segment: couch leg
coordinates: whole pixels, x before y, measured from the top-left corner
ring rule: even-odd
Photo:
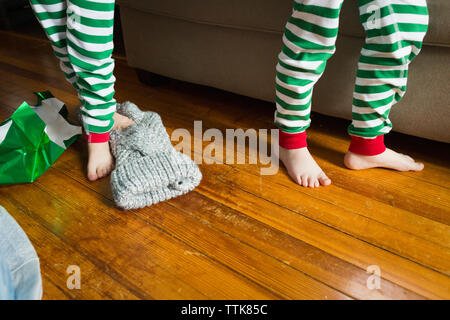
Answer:
[[[166,77],[141,69],[135,69],[139,80],[143,83],[150,86],[158,86],[167,83],[170,79]]]

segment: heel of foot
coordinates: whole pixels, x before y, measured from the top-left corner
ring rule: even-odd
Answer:
[[[364,167],[361,162],[358,156],[348,151],[344,157],[344,164],[348,169],[355,170],[360,170],[364,169]]]

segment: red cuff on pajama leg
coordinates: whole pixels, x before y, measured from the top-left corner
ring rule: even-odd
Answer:
[[[107,133],[92,133],[86,134],[86,139],[88,143],[101,143],[108,142],[109,140],[109,132],[105,132]]]
[[[281,130],[279,130],[279,146],[286,149],[297,149],[307,147],[307,138],[306,131],[299,133],[287,133]]]
[[[372,156],[377,155],[383,153],[386,149],[384,142],[384,135],[380,135],[372,139],[370,138],[364,138],[356,136],[351,136],[351,143],[349,149],[349,151],[356,154],[368,156]]]

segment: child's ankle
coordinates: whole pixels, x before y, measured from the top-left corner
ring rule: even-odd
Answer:
[[[109,141],[109,132],[103,133],[95,133],[89,132],[91,133],[86,133],[86,141],[89,143],[104,143]]]
[[[307,146],[307,138],[306,131],[305,131],[298,133],[288,133],[281,130],[279,132],[279,145],[281,148],[288,149],[288,150],[306,148]]]
[[[365,138],[351,135],[351,142],[349,148],[349,152],[360,155],[369,156],[374,156],[383,153],[386,149],[384,142],[384,135],[380,135],[373,138]]]

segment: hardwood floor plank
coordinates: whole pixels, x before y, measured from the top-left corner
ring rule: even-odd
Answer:
[[[223,185],[212,182],[213,181],[221,179],[226,174],[227,170],[226,168],[213,169],[209,166],[202,166],[202,170],[204,173],[204,180],[199,188],[200,192],[205,188],[205,184],[211,184],[210,188],[214,190],[222,190],[226,188]],[[59,170],[63,170],[71,176],[81,181],[84,179],[82,175],[80,175],[82,163],[78,163],[74,159],[74,155],[70,155],[67,153],[62,156],[65,158],[58,162],[55,167]],[[402,288],[388,283],[386,289],[393,294],[390,298],[393,298],[401,296],[408,296],[408,292]],[[354,284],[354,289],[356,292],[350,291],[352,292],[343,291],[352,296],[362,298],[360,295],[369,294],[367,289],[362,291],[360,287],[365,285],[364,281],[360,280],[359,283]],[[204,206],[196,203],[192,205],[203,209],[189,213],[198,216],[206,216],[202,212],[207,209],[206,215],[209,215],[210,210],[208,210],[209,206]],[[107,188],[98,186],[97,184],[104,184],[100,182],[89,185],[96,190],[102,193],[106,192]],[[228,201],[231,201],[240,209],[239,201],[235,198],[232,199],[228,198],[223,203],[228,206]],[[331,277],[335,277],[333,282],[338,281],[338,277],[334,274],[328,276],[326,283],[329,283]],[[236,189],[227,186],[226,189],[229,193],[234,192]],[[253,238],[258,231],[253,229],[253,233],[249,233],[249,237]],[[342,288],[347,288],[345,284],[341,283],[341,285],[334,287],[343,290]],[[376,292],[371,295],[372,297],[377,296],[379,297],[380,292]],[[411,293],[410,294],[411,299],[417,299],[418,297]],[[220,221],[218,228],[222,226],[225,221]],[[362,274],[366,275],[365,269],[369,264],[362,270]],[[177,202],[177,198],[169,202],[170,203]],[[174,205],[182,210],[184,206],[178,206]],[[357,281],[358,277],[350,277],[356,281]],[[185,201],[188,203],[191,201],[187,200]],[[157,219],[163,219],[161,216]],[[263,252],[267,252],[266,250],[262,250]],[[313,277],[317,277],[314,273]],[[403,295],[399,293],[403,291]],[[245,213],[247,211],[241,210]],[[361,274],[359,280],[362,276]]]
[[[425,170],[417,173],[373,169],[359,172],[347,170],[342,163],[349,141],[346,131],[347,121],[313,114],[313,124],[308,132],[310,148],[318,163],[333,180],[332,186],[313,190],[296,186],[288,177],[284,169],[274,176],[260,176],[260,165],[201,165],[204,180],[194,193],[148,208],[126,212],[114,208],[108,179],[90,183],[85,180],[86,144],[81,139],[68,149],[48,171],[33,184],[0,187],[0,204],[4,203],[31,235],[43,262],[44,298],[96,299],[147,298],[164,299],[243,298],[270,299],[289,298],[424,299],[450,299],[450,178],[450,153],[447,145],[393,133],[385,140],[393,149],[410,154],[425,163]],[[202,120],[203,129],[216,128],[223,132],[230,128],[273,128],[273,104],[174,80],[153,88],[142,84],[123,58],[116,62],[116,97],[118,101],[131,100],[146,110],[158,111],[170,135],[175,128],[187,128],[192,134],[194,120]],[[24,101],[34,104],[33,91],[49,90],[68,106],[71,121],[76,121],[73,110],[79,102],[74,90],[65,80],[47,40],[0,31],[0,119],[5,119]],[[79,292],[66,291],[63,264],[74,258],[87,270],[86,287]],[[369,264],[381,266],[382,289],[370,291],[365,284]],[[210,142],[196,140],[205,147]],[[244,158],[248,159],[248,147]]]
[[[111,270],[143,290],[152,294],[152,298],[159,299],[196,298],[233,298],[238,299],[247,298],[264,299],[277,297],[261,287],[245,279],[216,263],[165,233],[132,214],[126,214],[114,208],[112,203],[91,190],[85,190],[83,186],[56,170],[51,168],[32,185],[27,185],[26,197],[19,197],[21,185],[0,189],[0,193],[3,197],[13,199],[49,229],[53,229],[61,237],[79,251],[83,251],[98,265]],[[40,212],[33,206],[40,202],[44,207]],[[74,198],[66,196],[68,194],[78,194]],[[195,253],[191,255],[184,254],[186,251]],[[217,283],[217,278],[224,282]],[[213,275],[209,271],[214,270]]]
[[[71,297],[65,294],[63,290],[56,286],[50,279],[45,276],[42,277],[43,285],[43,293],[42,300],[69,300],[72,298]]]
[[[389,229],[393,228],[424,240],[432,242],[437,245],[445,247],[445,253],[450,246],[450,226],[436,221],[373,199],[367,195],[362,195],[358,192],[358,188],[351,190],[335,184],[329,187],[320,189],[314,189],[304,188],[296,185],[292,182],[283,168],[280,168],[280,173],[270,176],[265,176],[265,181],[283,185],[288,190],[299,192],[304,196],[308,196],[319,201],[325,201],[344,210],[349,211],[354,215],[359,216],[382,223]],[[253,175],[256,183],[260,183],[259,178],[261,166],[251,165],[243,164],[245,165],[230,165],[237,170],[247,172]],[[209,142],[203,142],[203,148],[205,148]],[[168,127],[169,134],[173,131]]]
[[[357,190],[359,194],[364,195],[380,202],[415,213],[416,214],[445,224],[450,225],[450,218],[448,214],[450,210],[450,194],[449,189],[435,184],[421,181],[409,176],[403,175],[399,173],[384,169],[375,169],[356,171],[350,171],[339,164],[343,156],[344,151],[337,152],[332,149],[332,145],[336,146],[337,144],[332,138],[327,141],[320,139],[310,148],[320,157],[318,162],[324,163],[321,159],[328,158],[327,172],[329,172],[334,184],[350,191]]]
[[[170,202],[156,207],[151,212],[144,210],[137,212],[147,220],[166,229],[177,237],[188,243],[201,252],[219,261],[228,267],[263,286],[271,289],[285,299],[345,299],[349,297],[332,288],[309,277],[286,264],[276,260],[264,253],[248,246],[237,239],[225,236],[221,231],[206,225],[189,215],[183,214],[183,211],[171,208]],[[185,200],[193,203],[195,198],[188,194]],[[192,213],[204,209],[196,205]],[[185,226],[180,229],[180,225]],[[256,264],[260,267],[255,268]]]
[[[41,265],[41,272],[43,276],[52,279],[52,283],[58,286],[65,294],[73,299],[137,299],[137,297],[119,282],[107,275],[84,256],[69,246],[48,230],[44,229],[38,222],[33,220],[27,213],[27,210],[19,205],[11,198],[0,197],[2,204],[16,221],[19,221],[21,226],[34,246],[40,259]],[[69,275],[66,272],[68,265],[75,265],[80,268],[82,277],[82,288],[79,290],[69,290],[66,286],[66,282]]]
[[[138,215],[153,225],[165,230],[172,235],[191,246],[206,256],[210,257],[263,286],[271,289],[283,298],[296,299],[346,299],[345,295],[317,281],[269,256],[247,245],[243,244],[237,239],[228,236],[222,232],[209,226],[194,218],[193,214],[198,214],[204,208],[199,204],[193,206],[197,208],[192,214],[188,215],[171,205],[169,200],[168,204],[163,203],[140,210],[133,210],[134,214]],[[96,184],[89,183],[81,173],[82,163],[75,160],[65,158],[64,161],[60,161],[55,167],[81,183],[112,200],[112,196],[105,184],[109,184],[108,180],[103,180]],[[194,201],[190,194],[183,197],[189,202]],[[279,279],[289,279],[289,281],[279,282]],[[256,270],[253,266],[257,264],[261,265]]]
[[[259,250],[273,256],[286,264],[303,272],[320,281],[328,284],[357,299],[422,299],[424,298],[384,279],[382,290],[371,290],[366,287],[367,272],[320,250],[263,223],[229,207],[218,203],[199,193],[193,192],[191,197],[197,200],[192,202],[188,197],[173,199],[170,204],[190,214],[194,214],[197,218],[234,237],[249,244]],[[198,202],[200,201],[202,210],[196,210]]]
[[[435,299],[444,298],[450,298],[450,281],[449,277],[382,249],[374,246],[326,225],[310,219],[294,211],[279,206],[268,199],[263,199],[252,193],[260,187],[254,184],[250,192],[237,186],[237,182],[232,183],[217,181],[215,186],[202,185],[196,190],[210,198],[242,212],[251,217],[322,250],[365,270],[369,265],[379,265],[382,271],[382,277],[399,285],[426,297]],[[212,175],[208,170],[217,170],[216,166],[202,166],[203,174]],[[265,184],[265,193],[270,191],[269,186]],[[314,207],[314,201],[312,206],[307,208],[311,211]],[[321,214],[326,215],[328,211]]]
[[[71,88],[63,89],[58,89],[49,85],[44,85],[46,86],[39,85],[39,81],[31,80],[29,78],[23,77],[17,75],[11,76],[1,70],[0,71],[0,77],[8,76],[10,80],[8,84],[8,89],[3,92],[0,91],[0,98],[4,104],[14,109],[18,108],[25,100],[30,105],[34,105],[36,102],[36,96],[32,93],[35,92],[50,90],[54,96],[65,103],[71,113],[69,118],[73,120],[73,115],[74,107],[80,102],[74,94],[69,92]]]
[[[438,271],[448,275],[450,271],[450,249],[440,245],[419,239],[412,234],[407,235],[387,225],[368,219],[361,215],[356,215],[349,211],[326,201],[321,201],[319,197],[308,197],[309,193],[299,188],[297,192],[283,186],[277,185],[269,178],[259,177],[260,186],[255,189],[255,181],[258,177],[246,174],[239,170],[234,170],[221,179],[234,187],[238,187],[259,197],[270,201],[319,222],[373,244],[378,244],[383,248],[417,262]],[[325,192],[330,192],[331,187]],[[450,234],[446,232],[444,236]]]
[[[405,236],[412,236],[417,237],[419,241],[431,242],[439,247],[443,247],[443,253],[448,253],[450,246],[450,226],[422,216],[403,209],[398,208],[373,199],[366,195],[359,193],[359,186],[354,190],[350,190],[336,183],[328,187],[319,190],[299,187],[293,184],[283,168],[282,172],[276,175],[263,177],[265,182],[283,186],[285,190],[289,190],[299,195],[311,197],[317,201],[325,201],[328,205],[339,208],[338,210],[343,210],[355,219],[359,219],[368,223],[371,221],[380,223],[379,227],[383,227],[388,232],[395,230],[406,233]],[[259,175],[259,171],[256,167],[248,165],[234,166],[236,170],[253,175],[255,180]],[[353,221],[349,221],[349,226],[352,227]],[[341,215],[337,214],[342,221]],[[354,236],[358,237],[356,234],[352,233]],[[380,243],[376,241],[373,243]]]

